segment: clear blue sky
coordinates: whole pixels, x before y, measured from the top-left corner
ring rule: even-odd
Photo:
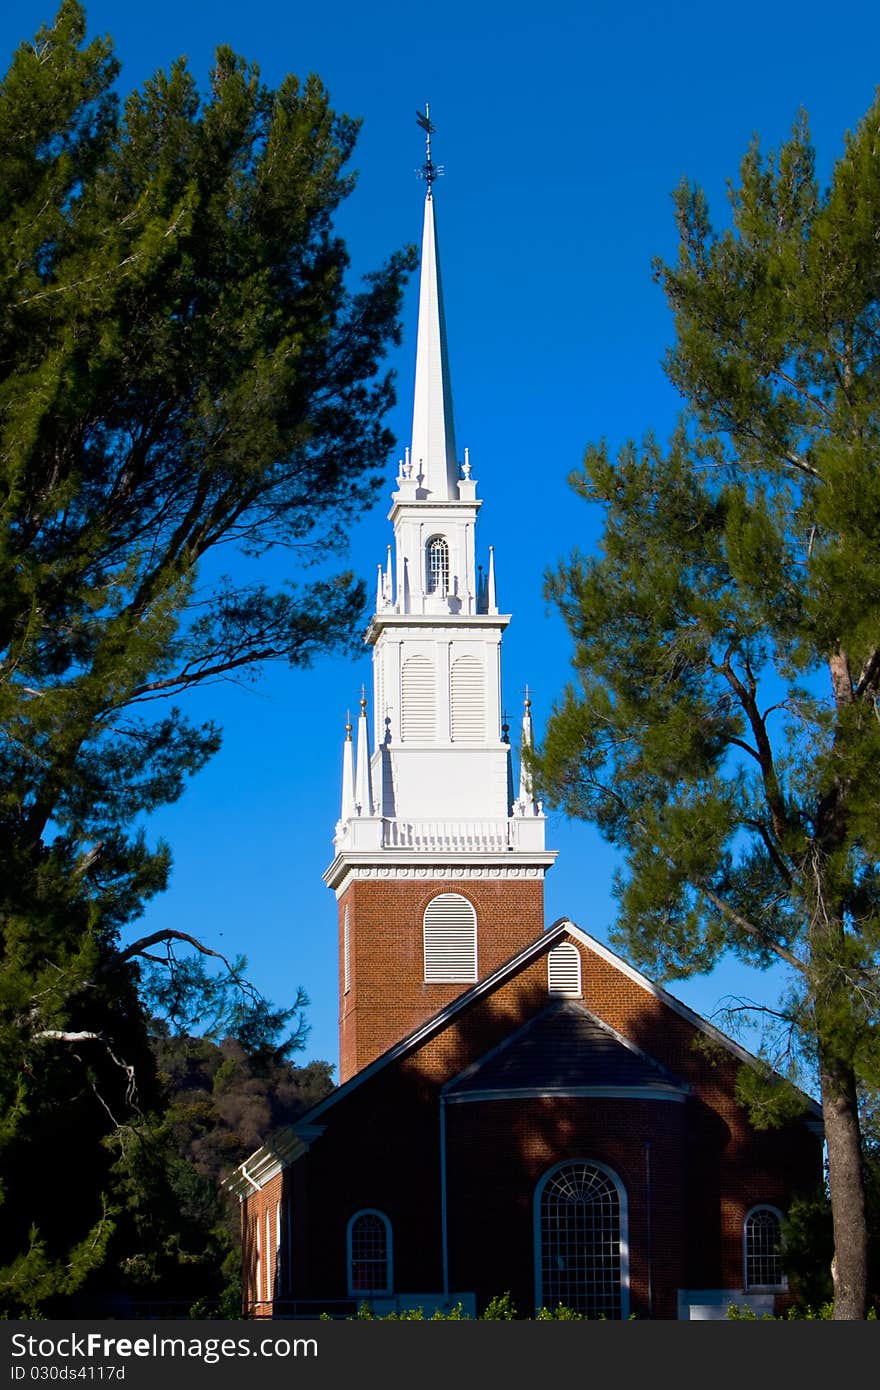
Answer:
[[[871,101],[880,75],[880,9],[873,0],[855,0],[838,13],[812,0],[741,0],[736,6],[684,3],[455,0],[434,3],[233,4],[226,0],[152,0],[150,6],[95,0],[87,8],[91,33],[113,34],[126,90],[183,54],[203,82],[216,45],[224,42],[255,63],[272,86],[287,72],[320,74],[338,111],[364,118],[356,157],[359,185],[338,219],[358,274],[420,235],[423,187],[413,175],[424,154],[414,114],[428,99],[437,129],[433,156],[447,169],[436,196],[459,449],[467,445],[482,498],[480,549],[495,544],[501,606],[513,614],[504,649],[505,700],[515,719],[528,681],[539,731],[567,675],[568,638],[542,598],[543,571],[575,545],[590,548],[599,523],[565,486],[588,441],[604,436],[614,446],[649,429],[668,434],[678,406],[660,366],[672,323],[651,271],[652,258],[676,253],[670,193],[684,175],[704,185],[717,225],[726,219],[725,187],[754,133],[768,148],[785,139],[800,106],[808,111],[823,174]],[[230,953],[246,952],[255,983],[281,1004],[302,984],[312,998],[307,1056],[337,1061],[336,906],[322,882],[338,813],[342,725],[370,669],[367,657],[358,663],[327,659],[307,674],[275,669],[254,689],[216,686],[193,697],[193,707],[225,726],[224,748],[175,805],[155,817],[150,831],[168,837],[176,859],[170,890],[149,908],[140,928],[179,927]],[[613,856],[591,829],[550,813],[547,842],[561,853],[547,880],[547,921],[565,915],[604,940],[613,919]],[[391,531],[386,519],[396,453],[382,495],[351,532],[350,563],[372,583]],[[672,985],[674,993],[708,1016],[728,992],[766,996],[770,982],[737,968],[722,968],[710,978]],[[415,281],[406,300],[404,344],[393,360],[399,374],[399,404],[390,421],[402,447],[409,442],[416,300]],[[19,0],[0,9],[1,62],[54,13],[52,0]]]

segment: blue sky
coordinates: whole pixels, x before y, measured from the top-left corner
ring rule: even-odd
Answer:
[[[576,545],[589,550],[600,522],[566,487],[588,441],[605,436],[613,447],[650,429],[665,437],[679,406],[661,368],[672,322],[651,270],[652,257],[676,254],[670,193],[684,175],[705,187],[717,226],[726,219],[725,189],[754,133],[770,148],[785,140],[800,106],[808,111],[823,175],[874,96],[879,73],[880,8],[866,0],[848,4],[845,22],[813,0],[722,6],[693,3],[575,3],[484,0],[427,5],[339,0],[331,6],[209,0],[154,0],[149,7],[95,0],[87,8],[90,32],[114,36],[125,91],[183,54],[203,82],[216,45],[224,42],[256,64],[270,86],[289,72],[321,75],[336,110],[364,119],[355,159],[360,181],[338,218],[357,276],[420,235],[423,187],[413,175],[424,154],[414,115],[428,100],[437,129],[433,157],[446,167],[436,197],[459,450],[467,445],[482,499],[480,550],[495,545],[500,605],[513,614],[502,658],[506,704],[515,723],[528,682],[539,732],[569,671],[567,634],[542,600],[543,573]],[[281,1004],[302,984],[312,999],[307,1056],[337,1061],[336,907],[320,876],[332,857],[332,829],[338,814],[343,722],[371,668],[362,661],[325,660],[308,673],[271,670],[255,688],[214,687],[193,697],[194,712],[219,719],[225,730],[224,748],[175,805],[154,816],[150,832],[168,837],[176,859],[170,890],[150,906],[139,928],[178,927],[229,953],[246,952],[255,984]],[[560,856],[546,883],[547,920],[566,915],[603,940],[612,924],[614,856],[591,829],[550,812],[547,839]],[[727,993],[772,998],[773,982],[733,966],[704,979],[673,984],[673,992],[709,1017]],[[372,584],[391,532],[386,520],[396,453],[382,494],[352,530],[349,563]],[[404,343],[394,356],[400,401],[389,422],[402,448],[409,442],[417,285],[406,295]],[[19,0],[0,9],[0,59],[53,15],[53,1]]]

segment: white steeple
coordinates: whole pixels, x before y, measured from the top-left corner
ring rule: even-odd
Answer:
[[[373,755],[367,763],[366,703],[362,700],[358,731],[353,815],[336,829],[336,856],[324,878],[340,893],[350,872],[397,876],[428,871],[501,875],[521,873],[542,877],[556,856],[544,846],[544,817],[534,803],[513,802],[511,748],[501,729],[501,640],[510,618],[498,610],[494,551],[490,547],[487,565],[476,565],[476,523],[481,504],[467,449],[460,467],[456,453],[445,323],[432,186],[439,170],[430,159],[431,124],[427,112],[418,122],[429,137],[420,282],[412,442],[399,464],[389,517],[394,529],[395,556],[377,568],[376,610],[365,636],[373,651]]]
[[[437,501],[458,498],[459,467],[456,453],[446,328],[439,265],[433,196],[429,185],[424,211],[411,458],[414,475],[420,490],[427,498]]]

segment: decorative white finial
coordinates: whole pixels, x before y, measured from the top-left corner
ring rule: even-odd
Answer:
[[[361,816],[373,816],[373,806],[370,767],[369,740],[366,711],[367,707],[365,688],[361,686],[360,713],[358,723],[357,754],[357,768],[355,788],[355,799],[356,813]]]
[[[352,727],[350,711],[346,711],[345,738],[343,753],[342,788],[341,799],[341,824],[345,823],[352,818],[355,812],[355,793],[354,754],[352,738]]]
[[[487,612],[490,614],[497,614],[498,610],[496,592],[496,585],[494,555],[494,547],[489,546],[489,559],[487,589]]]
[[[528,765],[528,757],[534,745],[531,711],[531,702],[528,685],[526,684],[522,725],[520,764],[519,804],[522,815],[534,815],[539,812],[534,797],[531,769]]]

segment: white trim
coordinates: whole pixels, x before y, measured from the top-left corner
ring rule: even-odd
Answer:
[[[535,1281],[535,1310],[543,1306],[543,1267],[541,1241],[541,1200],[544,1189],[551,1178],[567,1167],[582,1164],[597,1169],[609,1178],[617,1190],[619,1203],[620,1253],[620,1318],[623,1322],[629,1318],[630,1294],[629,1247],[628,1228],[628,1203],[626,1190],[618,1174],[606,1164],[593,1158],[571,1157],[557,1163],[545,1172],[537,1184],[533,1200],[533,1225]]]
[[[272,1211],[267,1208],[265,1215],[266,1232],[265,1249],[265,1277],[266,1301],[271,1303],[274,1293],[276,1251],[273,1247],[272,1236]]]
[[[386,1214],[379,1209],[363,1208],[355,1212],[348,1221],[346,1231],[347,1283],[349,1297],[356,1298],[360,1297],[369,1298],[378,1295],[390,1295],[394,1290],[393,1267],[393,1246],[391,1222]],[[356,1221],[365,1216],[374,1216],[379,1218],[384,1225],[385,1233],[386,1285],[380,1288],[355,1290],[353,1286],[352,1273],[352,1232]]]
[[[499,1090],[491,1089],[454,1094],[444,1094],[444,1098],[448,1104],[461,1104],[479,1101],[506,1100],[532,1098],[569,1097],[587,1097],[654,1100],[683,1103],[687,1095],[684,1089],[663,1093],[649,1087],[561,1086],[557,1087],[528,1087]]]
[[[430,859],[420,850],[397,847],[375,850],[341,850],[324,873],[323,880],[339,900],[353,881],[371,879],[385,882],[397,880],[448,881],[452,879],[498,881],[530,879],[540,881],[555,862],[559,851],[507,849],[500,851],[455,850],[430,852]]]

